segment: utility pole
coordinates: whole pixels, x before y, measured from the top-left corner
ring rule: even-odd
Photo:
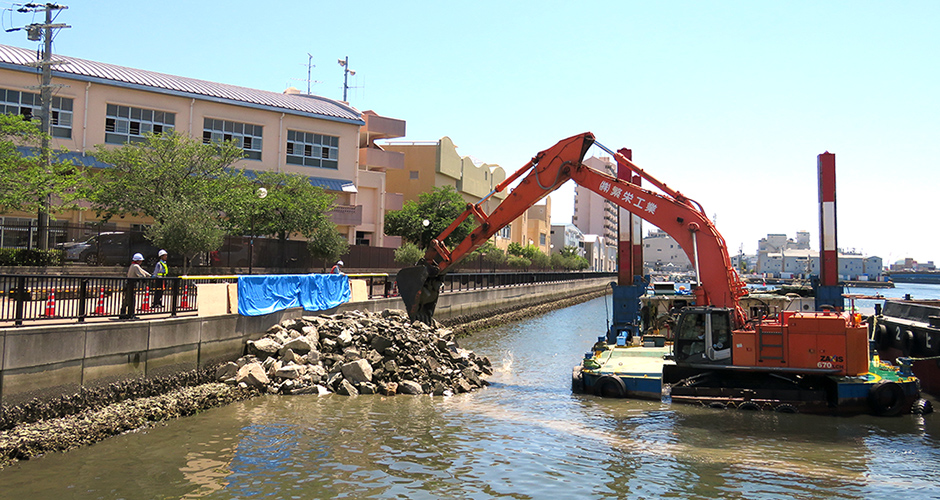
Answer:
[[[66,9],[69,7],[52,3],[41,4],[33,3],[28,3],[16,10],[21,13],[45,11],[45,22],[41,24],[31,24],[26,27],[29,41],[44,41],[41,61],[37,62],[41,69],[42,82],[40,88],[41,110],[40,115],[42,132],[40,158],[47,172],[51,171],[50,139],[51,135],[52,117],[51,105],[52,101],[52,47],[53,29],[68,28],[66,24],[53,24],[53,12]],[[49,250],[49,213],[51,206],[50,195],[46,194],[41,207],[37,214],[39,238],[39,250]],[[6,31],[14,31],[22,28],[14,28]]]
[[[346,56],[345,59],[339,59],[338,64],[344,68],[344,74],[343,97],[343,102],[347,102],[348,78],[349,74],[355,75],[355,71],[350,69],[348,63],[348,56]]]

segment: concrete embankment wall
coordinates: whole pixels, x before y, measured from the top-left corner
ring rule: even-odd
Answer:
[[[298,309],[287,310],[263,316],[247,317],[231,314],[150,320],[62,325],[30,326],[0,329],[0,406],[8,407],[24,403],[34,398],[49,399],[76,392],[83,387],[98,387],[122,380],[170,375],[233,360],[243,355],[247,340],[259,338],[271,326],[285,319],[316,314],[341,312],[349,310],[377,311],[404,308],[399,298],[349,302],[331,311],[308,312]],[[436,318],[444,319],[542,303],[550,300],[603,290],[610,281],[609,277],[590,280],[527,285],[442,294],[438,303]]]

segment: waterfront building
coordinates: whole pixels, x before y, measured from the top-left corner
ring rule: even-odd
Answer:
[[[572,247],[578,250],[578,255],[584,256],[584,235],[578,227],[573,224],[551,224],[551,239],[552,253],[560,253],[566,247]]]
[[[247,155],[234,166],[249,171],[287,172],[304,175],[336,197],[336,208],[330,215],[350,244],[384,245],[384,212],[397,206],[399,198],[386,192],[384,177],[388,170],[402,167],[401,160],[383,151],[373,140],[404,135],[404,121],[383,117],[371,112],[365,116],[347,103],[290,89],[282,93],[248,88],[57,55],[52,77],[56,88],[52,103],[52,149],[67,149],[72,160],[87,167],[105,167],[89,155],[96,145],[119,145],[142,140],[144,133],[172,131],[208,141],[236,140]],[[35,117],[40,109],[35,51],[0,44],[0,97],[3,112]],[[93,212],[78,210],[54,214],[57,221],[80,225],[99,221]],[[128,215],[119,222],[110,222],[107,228],[124,227],[135,229],[151,222],[146,218]],[[37,214],[15,213],[6,214],[0,222],[34,221]],[[64,234],[55,237],[56,243],[72,238]]]
[[[617,205],[594,192],[580,185],[576,185],[574,207],[572,219],[572,223],[585,234],[595,234],[604,237],[606,246],[615,245],[618,241],[618,227],[617,223],[618,209]],[[584,164],[594,169],[616,177],[617,173],[616,164],[608,157],[592,157],[583,161]]]
[[[402,154],[404,159],[404,169],[387,172],[387,185],[390,192],[402,193],[403,201],[418,201],[420,194],[444,186],[452,186],[467,203],[477,203],[506,178],[505,170],[498,165],[485,163],[470,156],[461,156],[457,151],[457,147],[448,136],[435,141],[388,141],[382,144],[383,150]],[[506,227],[502,228],[492,239],[495,245],[505,251],[512,242],[525,246],[535,244],[545,255],[550,253],[550,220],[551,204],[549,196],[544,203],[532,207]],[[481,205],[485,213],[490,214],[507,197],[507,190],[493,194]]]
[[[819,252],[811,249],[792,249],[777,253],[767,253],[759,260],[757,272],[770,276],[786,278],[797,277],[806,277],[819,274]],[[845,253],[840,252],[838,256],[839,278],[845,280],[882,280],[884,271],[882,258],[875,256],[865,257],[859,254]]]
[[[655,272],[682,272],[692,270],[693,267],[685,252],[673,238],[662,230],[656,229],[649,232],[643,239],[643,246],[644,266]]]

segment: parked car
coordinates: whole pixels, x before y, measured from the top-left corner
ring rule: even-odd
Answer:
[[[64,260],[69,261],[80,261],[82,252],[90,246],[91,246],[92,242],[96,237],[95,236],[83,241],[75,241],[56,244],[57,249],[63,250]]]
[[[129,265],[132,254],[141,253],[145,258],[145,269],[153,266],[156,262],[159,249],[146,239],[142,233],[112,232],[103,232],[86,240],[86,246],[80,251],[77,259],[91,265]]]

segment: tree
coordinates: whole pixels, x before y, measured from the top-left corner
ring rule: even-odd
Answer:
[[[159,221],[149,227],[146,232],[147,238],[169,252],[184,256],[184,263],[183,274],[187,274],[193,257],[200,252],[208,252],[219,248],[223,242],[225,234],[217,214],[203,205],[185,199],[160,209]]]
[[[481,266],[484,264],[494,272],[495,272],[496,267],[503,265],[506,261],[506,254],[494,244],[488,240],[468,256],[467,260],[472,261],[479,262]]]
[[[527,258],[515,255],[508,256],[507,262],[509,266],[517,269],[522,270],[527,269],[531,265],[531,261]]]
[[[393,236],[400,236],[406,240],[416,244],[422,249],[426,249],[434,238],[442,232],[464,212],[467,204],[451,186],[444,186],[420,195],[418,202],[410,201],[406,202],[401,210],[387,212],[385,219],[385,234]],[[459,225],[444,241],[445,245],[452,247],[466,238],[473,229],[473,222],[468,219]],[[429,222],[426,227],[423,223],[424,219]]]
[[[203,208],[206,214],[217,212],[216,219],[222,218],[223,208],[231,205],[232,193],[246,183],[242,173],[231,166],[244,156],[244,151],[233,142],[218,144],[203,144],[200,140],[172,132],[158,134],[146,134],[143,143],[131,143],[112,149],[97,145],[93,154],[96,159],[112,166],[97,172],[85,194],[98,214],[106,220],[113,216],[123,214],[143,215],[151,217],[158,223],[166,222],[168,214],[188,211],[185,207],[169,208],[175,205],[192,204]]]
[[[50,166],[43,165],[38,150],[42,136],[37,122],[25,120],[20,115],[0,114],[0,213],[16,210],[34,212],[46,209],[45,201],[50,198],[58,205],[50,207],[51,211],[67,206],[75,197],[73,191],[80,178],[74,166],[69,162],[55,162]],[[36,154],[22,155],[18,147],[25,147],[34,150]]]
[[[540,251],[541,250],[537,250],[530,259],[533,265],[541,269],[545,269],[549,268],[551,264],[550,257],[546,254]]]
[[[426,254],[418,246],[410,242],[405,242],[402,246],[394,251],[394,261],[399,264],[405,266],[413,266]]]
[[[328,228],[335,231],[335,226],[330,219],[329,212],[335,208],[335,196],[329,194],[321,187],[312,185],[309,178],[303,175],[281,172],[253,171],[254,179],[247,179],[239,185],[235,194],[229,198],[227,210],[232,228],[246,234],[250,233],[275,235],[283,241],[293,234],[298,233],[309,239],[316,233],[322,236],[326,234]],[[257,195],[259,188],[265,188],[266,196],[262,198]]]
[[[324,264],[323,271],[326,272],[326,267],[329,263],[333,263],[342,255],[348,253],[349,249],[349,245],[347,239],[337,231],[335,224],[328,220],[324,220],[313,231],[307,243],[308,250],[313,257],[323,259]]]

